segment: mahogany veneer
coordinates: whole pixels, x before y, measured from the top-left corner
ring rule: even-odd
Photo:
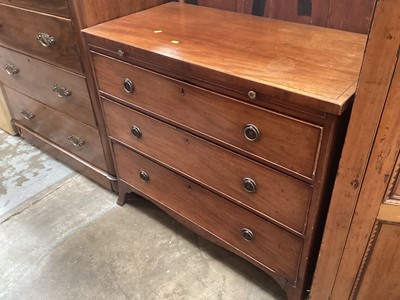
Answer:
[[[287,291],[289,299],[302,299],[311,279],[332,184],[361,63],[365,40],[363,35],[267,19],[176,3],[170,3],[86,29],[84,33],[90,47],[107,130],[113,150],[120,187],[119,204],[124,204],[126,193],[133,191],[152,201],[191,229],[243,257],[269,273]]]
[[[110,189],[117,191],[115,171],[101,113],[87,52],[80,31],[83,28],[143,9],[166,2],[166,0],[154,0],[148,1],[128,0],[0,0],[0,67],[1,65],[0,82],[4,85],[5,97],[12,111],[12,116],[20,134],[30,142],[66,163],[71,167]]]

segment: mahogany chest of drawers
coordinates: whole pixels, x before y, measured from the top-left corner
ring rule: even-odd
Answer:
[[[133,191],[152,201],[191,229],[241,256],[269,273],[287,292],[290,299],[301,299],[310,282],[318,249],[318,234],[322,229],[337,158],[361,63],[365,40],[362,35],[215,10],[177,3],[163,5],[83,30],[89,46],[107,130],[112,147],[120,191],[119,203],[124,204],[126,193]]]
[[[116,189],[115,172],[97,96],[87,52],[80,32],[82,28],[123,15],[166,2],[162,0],[151,0],[144,3],[134,0],[127,4],[125,0],[104,1],[100,0],[53,0],[49,1],[39,0],[0,0],[0,64],[2,68],[0,75],[0,86],[12,113],[12,118],[20,134],[30,142],[102,185],[110,189]],[[99,6],[106,11],[99,11]],[[91,11],[98,11],[94,15]]]

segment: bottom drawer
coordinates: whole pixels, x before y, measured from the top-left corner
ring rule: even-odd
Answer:
[[[103,170],[107,170],[106,164],[98,131],[94,128],[69,117],[55,110],[9,88],[5,87],[5,91],[11,108],[14,120],[23,125],[66,150],[76,155],[97,167]]]
[[[299,259],[302,248],[302,240],[286,231],[196,184],[159,165],[127,148],[114,142],[113,146],[118,176],[141,193],[171,210],[212,235],[224,243],[229,248],[233,248],[249,260],[258,263],[282,276],[292,283],[296,281]]]
[[[18,130],[23,138],[31,144],[42,151],[45,152],[57,160],[65,164],[80,174],[91,179],[100,185],[112,191],[117,191],[116,185],[115,178],[105,172],[101,172],[97,170],[92,167],[85,164],[73,157],[67,152],[57,148],[58,147],[46,140],[42,137],[32,132],[28,129],[21,126],[22,125],[17,125]]]

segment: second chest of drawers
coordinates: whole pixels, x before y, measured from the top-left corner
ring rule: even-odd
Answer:
[[[119,203],[123,205],[127,192],[133,191],[147,198],[193,230],[243,257],[264,270],[276,279],[287,292],[289,299],[301,299],[312,277],[313,265],[318,249],[318,236],[322,229],[337,154],[340,149],[342,130],[355,88],[365,40],[364,36],[284,22],[264,20],[232,13],[174,3],[170,3],[142,13],[135,14],[84,30],[90,48],[108,134],[112,145],[120,190]],[[332,56],[326,55],[326,44],[314,42],[323,40],[328,35],[339,48],[330,49]],[[297,32],[310,37],[313,42],[308,43],[298,37]]]
[[[100,110],[87,53],[80,32],[80,28],[99,23],[132,12],[166,2],[162,0],[154,0],[141,2],[134,0],[129,2],[118,0],[113,1],[91,0],[53,0],[49,1],[37,0],[0,0],[0,65],[3,69],[0,73],[0,84],[4,86],[3,91],[12,113],[13,120],[22,137],[93,180],[110,189],[117,190],[115,172]]]

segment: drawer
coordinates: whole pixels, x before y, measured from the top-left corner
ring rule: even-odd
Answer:
[[[76,74],[18,53],[17,52],[0,47],[0,65],[2,68],[0,71],[0,81],[12,88],[58,110],[91,126],[95,127],[96,123],[89,96],[85,78]]]
[[[159,121],[155,119],[107,100],[103,99],[103,105],[107,126],[110,136],[132,147],[138,151],[180,172],[240,204],[289,227],[300,233],[304,230],[311,193],[311,187],[301,181],[273,170],[233,152]],[[133,126],[141,132],[141,138],[134,137],[131,132]]]
[[[98,131],[91,127],[73,119],[55,110],[9,88],[5,87],[5,91],[13,114],[13,118],[19,123],[23,125],[66,150],[78,156],[94,165],[100,169],[107,170]]]
[[[0,4],[0,19],[2,23],[0,29],[0,44],[24,53],[76,72],[82,73],[79,57],[77,45],[71,21],[67,19],[44,14]],[[46,34],[54,39],[54,43],[44,47],[38,38],[38,34],[42,34],[42,40],[46,41]]]
[[[127,101],[139,108],[183,126],[247,154],[258,160],[279,166],[309,178],[313,178],[322,135],[322,128],[293,118],[288,117],[230,98],[178,81],[145,70],[101,55],[93,54],[94,64],[98,81],[99,90]],[[134,92],[128,94],[124,89],[123,81],[126,77],[134,84]]]
[[[122,146],[114,143],[114,149],[117,171],[121,179],[125,181],[150,198],[180,215],[204,230],[210,233],[232,247],[238,250],[247,257],[282,275],[292,283],[296,281],[297,267],[302,247],[302,240],[255,215],[205,189]],[[255,238],[251,241],[245,240],[242,234],[243,229],[251,230]],[[143,170],[149,177],[149,181],[143,181],[139,175]]]
[[[69,17],[69,12],[67,0],[0,0],[0,3],[3,3],[21,7],[47,13],[61,16],[65,17]]]

